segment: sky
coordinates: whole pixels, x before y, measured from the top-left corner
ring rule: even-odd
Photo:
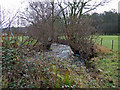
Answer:
[[[27,1],[30,1],[30,0],[0,0],[0,5],[2,5],[2,7],[3,7],[8,10],[14,11],[17,10],[19,8],[20,10],[24,10],[25,7],[26,7],[27,4]],[[112,9],[115,9],[118,12],[118,3],[120,0],[111,0],[111,2],[103,6],[98,7],[96,10],[94,10],[93,12],[101,13],[105,11],[108,11]],[[33,0],[34,2],[35,0]],[[47,0],[46,0],[47,1]],[[97,0],[96,0],[97,1]],[[98,0],[99,1],[99,0]]]
[[[96,12],[101,13],[105,11],[110,11],[108,10],[115,9],[118,13],[118,3],[120,0],[112,0],[112,1],[104,6],[99,7],[96,11]]]
[[[29,1],[37,1],[35,0],[0,0],[0,5],[2,8],[1,7],[2,11],[6,11],[9,12],[9,14],[7,13],[6,17],[7,16],[12,18],[12,14],[14,17],[15,13],[19,10],[18,9],[21,11],[25,10],[25,7],[27,7]],[[120,0],[110,0],[112,1],[108,3],[103,6],[98,7],[98,8],[93,11],[92,12],[92,13],[96,12],[97,13],[103,13],[104,11],[108,11],[114,9],[116,9],[114,10],[118,12],[118,3]],[[14,26],[18,26],[16,25],[18,24],[14,22]],[[101,1],[99,0],[92,0],[95,1]],[[69,1],[67,0],[61,0],[64,1]],[[42,1],[44,0],[40,0],[38,1]],[[4,7],[5,10],[3,10]],[[119,5],[120,7],[120,2]],[[49,0],[45,0],[47,1]],[[68,0],[70,1],[72,0]],[[17,19],[16,21],[17,23]],[[119,10],[120,12],[120,9]]]

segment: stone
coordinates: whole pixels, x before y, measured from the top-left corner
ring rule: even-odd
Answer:
[[[69,59],[71,55],[75,54],[74,53],[71,49],[70,46],[66,45],[59,44],[53,43],[50,48],[52,49],[51,53],[53,53],[56,58],[65,59]]]

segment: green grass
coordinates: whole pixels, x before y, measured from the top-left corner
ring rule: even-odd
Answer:
[[[37,40],[33,39],[33,42],[31,38],[30,41],[26,41],[26,40],[30,38],[28,36],[24,36],[22,39],[22,36],[19,36],[18,39],[19,40],[17,44],[19,45],[24,42],[25,40],[26,42],[25,41],[26,46],[29,42],[29,45],[34,45],[35,44]],[[15,41],[12,39],[17,39],[17,37],[9,37],[9,40],[13,40],[13,42]],[[5,37],[6,40],[8,40],[8,37]],[[23,42],[22,41],[23,38]],[[2,41],[3,43],[3,40]],[[31,43],[31,41],[32,41],[32,42]]]
[[[100,46],[101,44],[101,38],[103,38],[102,45],[103,46],[107,48],[112,49],[112,39],[113,41],[113,49],[114,51],[118,51],[118,37],[120,36],[114,35],[115,36],[111,35],[100,35],[97,42]]]
[[[22,36],[19,36],[18,38],[21,43],[22,40]],[[17,38],[18,37],[9,37],[9,41],[10,40]],[[24,36],[24,40],[28,39],[28,36]],[[8,39],[8,35],[7,37],[3,37],[3,38]]]
[[[99,70],[101,70],[99,73],[97,72],[100,77],[104,78],[104,79],[106,83],[106,87],[109,86],[113,87],[118,85],[119,81],[118,80],[119,76],[118,71],[119,73],[118,68],[119,70],[119,64],[118,66],[119,62],[118,64],[117,54],[115,53],[111,53],[113,54],[110,54],[102,56],[98,55],[100,56],[96,57],[96,60],[93,61],[95,62],[91,61],[94,65],[96,69],[96,71]]]
[[[104,47],[109,48],[107,49],[112,49],[112,39],[113,41],[113,49],[114,51],[118,51],[118,48],[119,46],[120,47],[119,45],[118,47],[118,39],[119,36],[115,35],[100,35],[97,40],[97,42],[96,40],[97,44],[101,45],[101,38],[103,38],[102,45]],[[66,39],[64,38],[66,37],[63,36],[59,37],[59,39]]]
[[[119,48],[118,43],[118,37],[120,36],[114,35],[100,35],[97,40],[97,44],[101,45],[101,38],[103,38],[102,45],[104,47],[109,48],[107,49],[112,49],[112,39],[113,41],[113,49],[114,51],[118,51],[118,46]],[[19,42],[23,41],[22,40],[22,36],[19,37]],[[65,37],[63,35],[62,37],[58,37],[61,39],[65,39]],[[24,40],[25,40],[29,37],[26,36],[24,36]],[[35,43],[37,41],[35,40],[32,42]],[[27,41],[26,43],[28,43]],[[10,38],[11,40],[11,37]]]

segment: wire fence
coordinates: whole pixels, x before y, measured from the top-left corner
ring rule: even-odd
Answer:
[[[109,40],[103,39],[105,38],[100,38],[97,43],[102,46],[116,51],[118,50],[118,41],[113,39]]]

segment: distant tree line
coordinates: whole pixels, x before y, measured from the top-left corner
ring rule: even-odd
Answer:
[[[91,15],[90,16],[93,20],[93,22],[94,20],[93,25],[97,30],[98,31],[102,32],[104,34],[115,34],[120,33],[119,29],[118,25],[119,27],[120,20],[118,19],[120,16],[117,12],[113,11],[110,11],[106,12],[105,10],[105,12],[101,14],[95,13],[94,13]]]
[[[115,34],[120,33],[120,25],[119,27],[120,21],[120,14],[116,13],[118,12],[112,11],[107,11],[109,12],[105,11],[104,13],[99,13],[101,14],[96,13],[90,14],[92,15],[88,14],[86,15],[91,18],[93,20],[92,23],[93,27],[95,27],[97,31],[97,32],[101,32],[103,34]],[[62,33],[61,34],[65,32],[63,30],[64,26],[63,28],[64,18],[61,18],[60,14],[58,17],[57,15],[55,22],[54,21],[56,28],[57,26],[58,32],[58,33]],[[17,33],[18,27],[12,27],[9,29],[11,29],[13,33]],[[24,27],[20,27],[19,29],[19,33],[21,34],[27,29]],[[2,29],[6,31],[7,34],[8,28],[7,28]]]

